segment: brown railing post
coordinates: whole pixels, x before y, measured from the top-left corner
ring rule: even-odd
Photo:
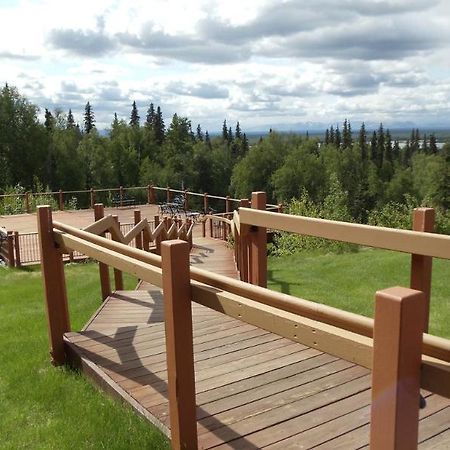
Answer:
[[[208,219],[210,220],[210,236],[212,239],[213,235],[213,220],[212,218]]]
[[[411,254],[411,265],[410,288],[424,292],[425,304],[425,317],[424,332],[428,332],[429,315],[431,291],[432,267],[432,257],[414,254]],[[435,210],[431,208],[415,208],[413,214],[413,231],[433,232],[435,224]]]
[[[59,210],[62,211],[64,210],[64,203],[63,192],[60,188],[59,192],[59,196],[58,194],[59,200]]]
[[[284,204],[280,203],[277,205],[277,211],[278,213],[282,213],[283,211],[283,205]]]
[[[15,265],[14,250],[14,235],[13,231],[7,231],[7,241],[8,261],[8,266],[10,267],[14,267]]]
[[[226,196],[225,203],[225,212],[228,213],[230,212],[230,197],[228,196]]]
[[[418,431],[422,342],[425,305],[424,297],[422,292],[406,288],[396,287],[377,292],[376,297],[374,331],[374,341],[372,375],[372,396],[371,415],[370,448],[374,450],[417,449],[418,441]]]
[[[159,255],[161,255],[161,237],[159,234],[155,239],[156,253]],[[155,229],[159,226],[160,220],[159,215],[155,215],[154,218],[154,223]]]
[[[156,203],[155,193],[153,185],[149,185],[148,188],[148,203],[151,204],[156,204],[157,202]]]
[[[90,191],[90,205],[91,209],[94,209],[95,201],[95,192],[93,188],[91,186]]]
[[[260,227],[251,227],[250,238],[251,236],[251,283],[263,287],[267,287],[267,232],[266,228]],[[266,210],[266,192],[252,192],[252,209]]]
[[[124,190],[123,186],[120,186],[119,189],[119,202],[121,208],[123,206]]]
[[[166,201],[169,203],[171,200],[171,196],[170,187],[167,187],[166,196]]]
[[[111,294],[111,290],[109,270],[107,265],[100,262],[99,265],[99,270],[101,289],[102,300],[104,300]],[[94,205],[94,218],[96,222],[104,217],[104,206],[101,202]],[[104,236],[104,232],[100,236]]]
[[[190,249],[191,251],[193,247],[193,229],[192,232],[188,237],[188,241]],[[192,225],[192,221],[191,219],[187,219],[186,224],[187,222],[187,233]]]
[[[58,365],[65,363],[65,355],[63,334],[70,331],[70,324],[63,262],[62,255],[55,245],[53,234],[52,212],[50,206],[38,206],[37,210],[38,228],[41,257],[41,267],[43,278],[47,318],[49,330],[50,352],[53,364]]]
[[[139,232],[135,239],[135,244],[137,249],[142,249],[143,244],[142,243],[142,232]],[[134,225],[136,226],[141,220],[141,211],[137,209],[135,210],[134,211]]]
[[[202,236],[205,237],[206,237],[206,220],[202,220]]]
[[[14,233],[14,240],[15,260],[15,265],[16,267],[20,267],[21,265],[20,248],[19,239],[19,234],[16,230]]]
[[[193,339],[189,261],[189,244],[180,240],[172,240],[162,244],[162,263],[163,287],[167,365],[171,438],[172,449],[177,450],[187,449],[194,450],[198,449],[197,437],[194,360],[193,353]]]
[[[240,236],[240,265],[239,263],[240,271],[240,277],[242,281],[249,282],[249,263],[250,241],[248,236],[249,230],[249,225],[240,224],[241,231]],[[249,208],[249,199],[240,199],[240,207]]]
[[[124,289],[123,280],[123,272],[115,268],[114,269],[115,291]],[[119,230],[120,230],[120,223],[117,215],[112,216],[115,221],[117,225]],[[115,240],[117,239],[112,239]]]
[[[208,194],[206,193],[204,193],[203,204],[204,214],[207,214],[208,212]]]
[[[30,207],[29,194],[31,194],[27,191],[26,193],[25,191],[25,207],[26,213],[30,213]]]

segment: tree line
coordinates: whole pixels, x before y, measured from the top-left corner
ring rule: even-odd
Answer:
[[[71,109],[67,112],[45,110],[45,123],[38,121],[38,108],[21,95],[16,88],[5,85],[0,92],[0,192],[6,192],[19,185],[28,190],[35,190],[38,184],[52,190],[69,190],[153,184],[245,198],[254,190],[266,190],[270,202],[289,202],[293,199],[306,199],[316,205],[330,204],[330,194],[339,199],[339,211],[345,205],[345,219],[367,223],[374,212],[393,205],[429,205],[445,212],[450,208],[450,147],[447,143],[442,150],[438,150],[435,135],[424,136],[415,128],[405,146],[392,139],[390,131],[381,125],[369,134],[363,122],[358,133],[353,133],[350,121],[344,120],[342,128],[338,126],[328,128],[322,139],[272,131],[251,146],[238,121],[232,127],[224,120],[221,134],[212,137],[200,124],[193,128],[189,118],[174,114],[170,123],[165,124],[160,106],[149,103],[145,116],[141,119],[136,103],[132,104],[129,119],[121,119],[115,114],[106,135],[97,132],[94,107],[88,102],[85,106],[83,124],[76,124]]]

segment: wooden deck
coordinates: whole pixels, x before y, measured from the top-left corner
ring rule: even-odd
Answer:
[[[231,449],[288,449],[295,448],[354,449],[367,447],[369,440],[370,389],[370,373],[367,369],[288,340],[199,305],[193,304],[193,314],[198,430],[200,448]],[[140,290],[115,292],[102,306],[81,333],[66,333],[67,345],[74,359],[79,361],[86,373],[90,375],[108,391],[121,397],[170,436],[168,409],[163,307],[161,290],[143,283]],[[421,448],[450,449],[450,401],[433,394],[422,392],[427,398],[427,407],[421,411],[419,438]],[[230,252],[222,242],[200,237],[196,242],[198,246],[191,256],[192,263],[229,276],[238,277]]]

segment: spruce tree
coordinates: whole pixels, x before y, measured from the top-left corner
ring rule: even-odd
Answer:
[[[201,129],[201,125],[199,123],[197,126],[196,135],[196,139],[201,142],[203,142],[204,138],[203,133]]]
[[[375,130],[374,129],[372,136],[370,146],[370,157],[371,161],[375,164],[377,164],[377,134]]]
[[[46,107],[45,109],[45,120],[44,125],[48,133],[50,133],[53,131],[54,125],[54,119],[52,114]]]
[[[398,140],[395,140],[394,143],[392,151],[392,154],[393,160],[399,162],[400,160],[400,146]]]
[[[155,120],[156,116],[155,113],[154,104],[152,103],[150,103],[150,105],[147,111],[146,121],[145,126],[151,128],[149,129],[153,129],[155,125]]]
[[[242,137],[242,135],[240,125],[238,120],[237,122],[235,132],[235,138],[237,139],[241,139]]]
[[[329,143],[331,144],[335,144],[335,134],[333,125],[331,125],[329,135]]]
[[[360,128],[358,140],[361,155],[362,161],[366,161],[368,156],[367,151],[367,137],[365,127],[365,123],[363,122]]]
[[[351,148],[352,144],[352,137],[351,126],[350,122],[346,119],[345,118],[343,126],[342,145],[343,148]]]
[[[232,143],[234,139],[231,126],[230,126],[228,130],[228,143],[230,144]]]
[[[421,150],[426,154],[430,153],[429,152],[429,149],[428,145],[427,136],[428,135],[424,134],[422,143]]]
[[[387,129],[386,132],[385,140],[384,159],[391,163],[393,162],[392,141],[391,136],[389,129]]]
[[[431,134],[429,138],[429,153],[432,154],[437,154],[438,151],[436,138],[434,134]]]
[[[85,107],[84,122],[84,130],[88,135],[95,126],[95,116],[92,108],[89,102],[90,101],[88,101]]]
[[[383,158],[385,150],[385,134],[384,130],[383,125],[381,122],[378,130],[377,139],[376,159],[376,163],[378,168],[381,168],[383,163]]]
[[[334,142],[335,146],[339,149],[341,146],[341,134],[339,128],[339,126],[337,126],[335,132],[335,137]]]
[[[205,143],[210,150],[212,149],[212,146],[210,138],[209,133],[207,130],[205,133]]]
[[[222,139],[224,142],[228,142],[228,130],[226,120],[226,118],[223,123],[222,130]]]
[[[158,145],[161,146],[164,141],[165,137],[165,126],[160,106],[158,106],[157,109],[155,117],[155,123],[154,127],[155,133],[155,139]]]
[[[67,129],[71,129],[75,128],[75,123],[73,115],[71,110],[70,108],[67,117]]]
[[[245,156],[249,149],[249,145],[248,140],[246,134],[247,133],[243,133],[242,144],[242,155]]]
[[[133,100],[131,115],[130,113],[130,123],[129,121],[130,126],[135,127],[139,127],[139,123],[140,117],[138,113],[138,111],[135,100],[134,102]]]

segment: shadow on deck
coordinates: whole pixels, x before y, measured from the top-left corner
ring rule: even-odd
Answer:
[[[295,448],[354,449],[368,446],[370,411],[370,374],[369,370],[338,358],[307,347],[197,304],[192,303],[193,317],[197,415],[199,447],[223,449]],[[121,397],[170,437],[165,348],[164,311],[161,290],[145,283],[137,291],[118,291],[108,298],[82,331],[78,333],[66,333],[65,341],[71,357],[107,391]],[[421,448],[450,448],[450,401],[434,394],[423,392],[427,399],[427,407],[421,411],[419,438]],[[191,258],[191,263],[228,276],[237,277],[232,254],[221,242],[200,237]]]

